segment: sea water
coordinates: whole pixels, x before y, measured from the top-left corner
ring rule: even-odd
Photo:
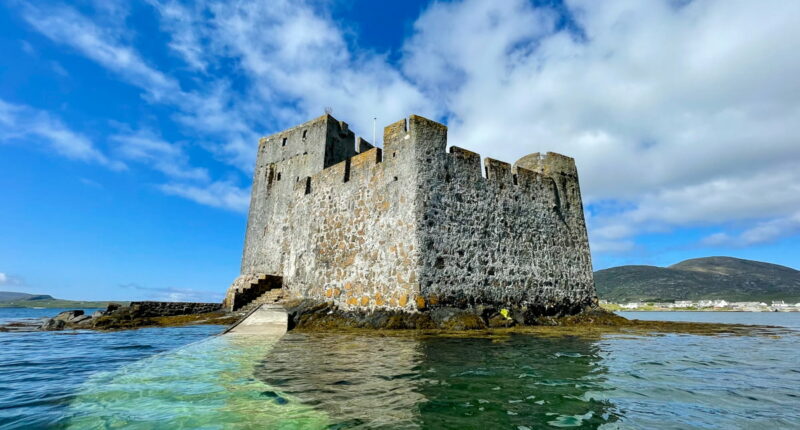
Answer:
[[[0,333],[0,428],[208,428],[344,429],[349,428],[482,428],[530,429],[547,428],[715,428],[800,428],[800,313],[624,313],[633,318],[768,324],[791,329],[751,335],[626,334],[579,336],[512,335],[487,337],[395,336],[290,333],[280,339],[255,336],[216,336],[224,327],[154,328],[106,333],[86,331],[31,333]],[[0,320],[39,316],[40,311],[0,310]]]

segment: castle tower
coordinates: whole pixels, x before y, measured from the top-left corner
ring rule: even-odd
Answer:
[[[243,273],[280,273],[284,255],[279,246],[287,231],[287,208],[292,199],[294,188],[299,181],[355,155],[355,136],[346,123],[340,122],[328,114],[260,140],[251,196],[251,202],[241,269]]]

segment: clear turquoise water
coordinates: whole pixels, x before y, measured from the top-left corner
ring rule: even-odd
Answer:
[[[750,336],[707,336],[670,334],[657,336],[611,335],[591,338],[514,335],[502,338],[390,337],[346,335],[308,335],[291,333],[280,339],[215,336],[223,327],[204,326],[101,333],[0,333],[0,428],[286,428],[509,428],[716,428],[800,428],[800,333]],[[800,330],[800,314],[654,313],[626,313],[637,318],[723,321],[779,325]],[[24,317],[24,310],[9,318],[9,310],[0,309],[0,320]]]

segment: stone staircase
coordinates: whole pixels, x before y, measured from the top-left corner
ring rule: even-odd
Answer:
[[[234,282],[228,290],[226,297],[223,303],[224,308],[230,311],[240,311],[247,307],[251,309],[256,306],[249,306],[250,304],[273,303],[281,297],[283,283],[282,282],[282,277],[265,274],[253,273],[240,276]]]
[[[246,305],[238,310],[245,313],[249,312],[262,304],[273,304],[281,302],[283,296],[283,292],[281,288],[275,288],[265,292],[261,295],[250,302]]]

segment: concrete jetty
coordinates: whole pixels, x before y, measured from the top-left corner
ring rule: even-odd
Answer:
[[[223,334],[248,334],[271,335],[281,335],[286,333],[288,328],[288,315],[283,306],[276,304],[262,304],[237,323],[226,330]]]

